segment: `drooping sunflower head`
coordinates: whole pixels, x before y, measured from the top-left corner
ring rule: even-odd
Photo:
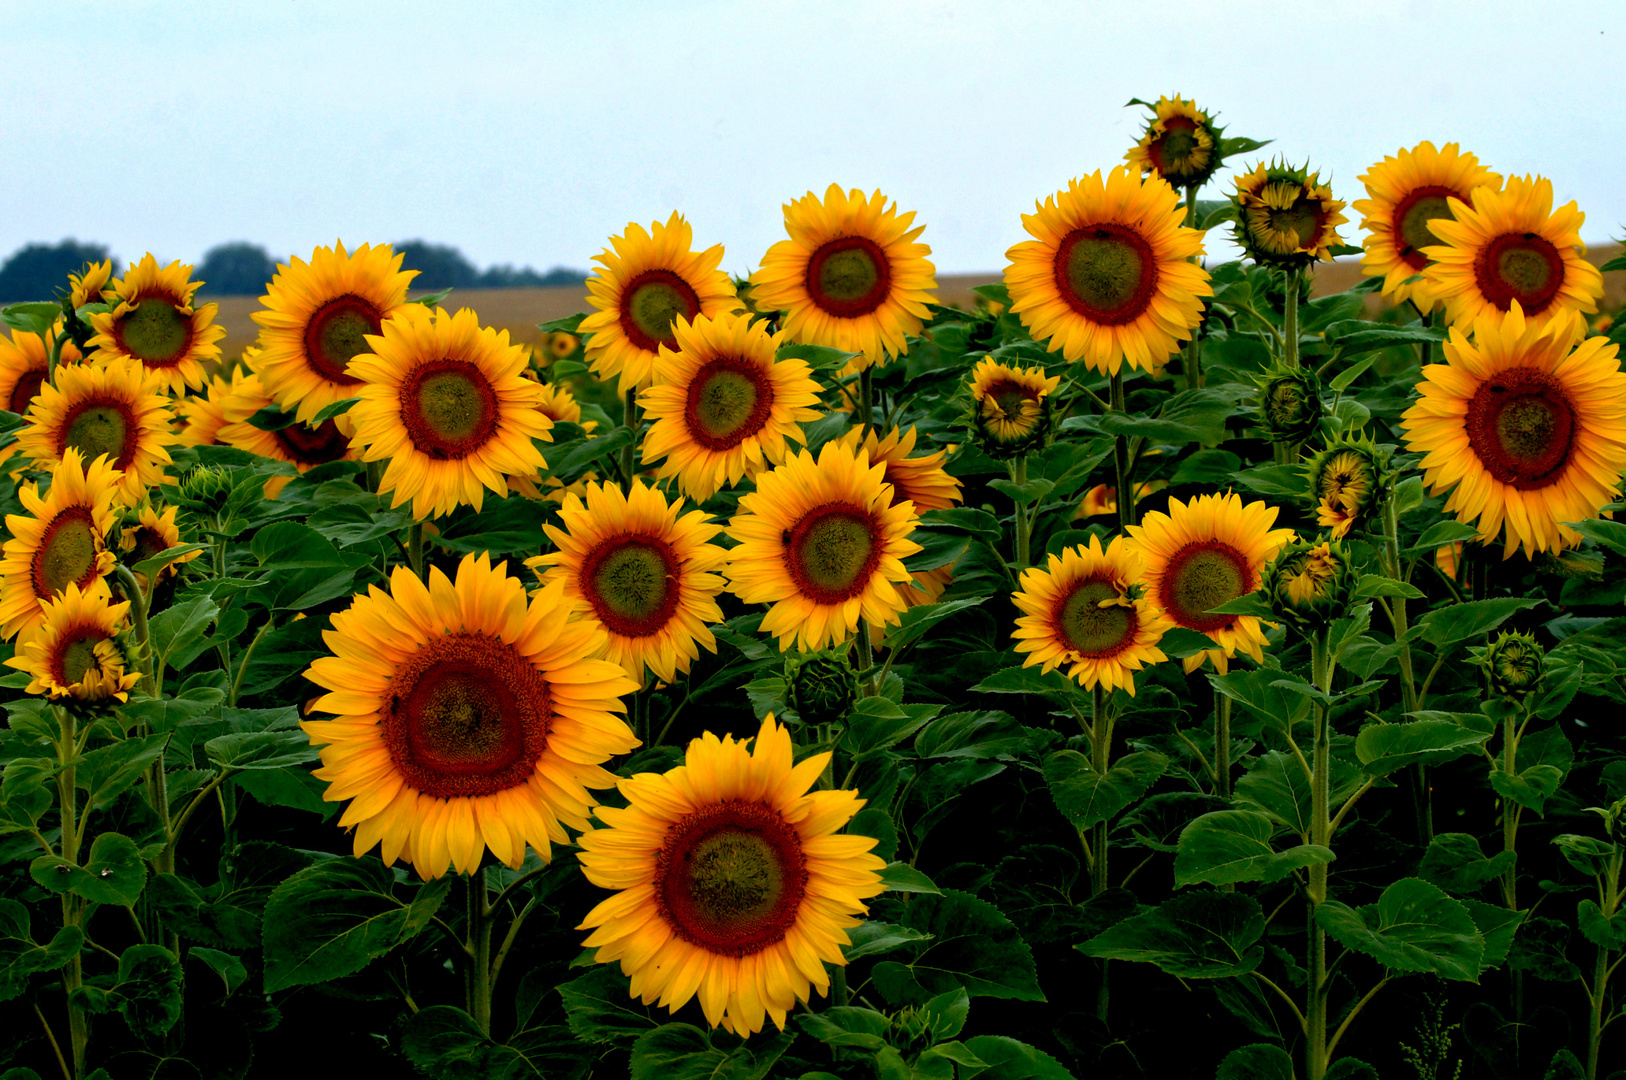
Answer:
[[[1495,695],[1522,701],[1538,688],[1543,676],[1544,650],[1533,634],[1504,631],[1481,650],[1478,659],[1484,672],[1490,692]]]
[[[1573,201],[1554,210],[1552,183],[1542,176],[1512,176],[1499,191],[1483,187],[1474,193],[1471,207],[1459,200],[1450,206],[1455,219],[1436,219],[1430,226],[1441,242],[1422,251],[1431,262],[1424,270],[1429,297],[1442,302],[1451,324],[1466,330],[1485,314],[1505,314],[1517,303],[1527,321],[1543,325],[1554,320],[1569,320],[1577,312],[1594,313],[1603,291],[1601,273],[1582,257],[1585,249],[1578,232],[1586,217]]]
[[[563,527],[543,525],[558,550],[526,561],[546,583],[561,582],[567,598],[585,605],[584,618],[605,630],[606,656],[642,685],[646,668],[667,683],[690,668],[701,646],[715,652],[715,638],[707,625],[723,621],[715,599],[725,584],[719,573],[728,559],[726,550],[709,542],[722,530],[698,510],[683,514],[681,499],[669,504],[659,490],[636,480],[626,495],[616,484],[587,484],[584,499],[567,493],[559,514]]]
[[[87,262],[79,274],[69,273],[71,306],[76,310],[88,304],[115,301],[116,294],[108,287],[112,270],[112,263],[110,259],[97,262]]]
[[[1339,539],[1312,541],[1297,541],[1287,544],[1263,571],[1263,593],[1278,617],[1305,629],[1318,628],[1345,614],[1352,600],[1358,575],[1352,561],[1352,554]]]
[[[1203,297],[1213,295],[1207,272],[1190,258],[1203,252],[1203,233],[1185,226],[1175,190],[1158,177],[1144,177],[1118,166],[1104,179],[1099,171],[1070,184],[1022,219],[1032,238],[1009,248],[1005,279],[1013,309],[1036,340],[1044,340],[1070,362],[1084,361],[1095,371],[1116,374],[1124,364],[1149,371],[1159,368],[1191,337],[1202,318]]]
[[[171,548],[185,543],[176,522],[178,507],[169,505],[160,513],[149,503],[143,503],[137,512],[135,521],[122,529],[119,546],[123,563],[133,568]],[[155,584],[175,578],[183,565],[198,558],[202,551],[192,551],[177,558],[159,570]],[[146,588],[145,575],[137,571],[136,578]]]
[[[166,446],[176,441],[171,428],[172,413],[167,400],[158,390],[160,384],[137,360],[126,359],[58,368],[54,385],[43,383],[26,414],[29,423],[18,436],[20,450],[31,457],[37,467],[54,467],[71,447],[87,462],[105,454],[122,475],[120,497],[128,505],[137,505],[147,490],[165,482],[163,468],[172,462]]]
[[[859,617],[874,625],[896,624],[906,604],[899,590],[908,587],[909,573],[902,560],[922,549],[909,538],[918,519],[912,503],[894,500],[881,465],[871,465],[868,456],[836,441],[824,444],[816,461],[806,450],[757,478],[757,490],[742,497],[726,531],[740,543],[731,553],[729,589],[747,603],[772,603],[760,629],[777,636],[781,649],[815,650],[843,642],[856,630]]]
[[[321,750],[327,801],[351,801],[339,823],[354,830],[357,857],[379,844],[386,864],[405,857],[424,879],[475,869],[486,850],[512,868],[522,864],[528,844],[547,862],[553,843],[567,842],[564,826],[586,829],[592,789],[610,788],[616,780],[601,764],[639,744],[618,714],[635,685],[616,664],[593,658],[602,648],[602,630],[570,617],[574,607],[560,584],[547,585],[527,602],[521,580],[485,555],[468,555],[459,564],[455,580],[432,568],[427,586],[405,567],[394,571],[388,592],[375,587],[334,617],[324,639],[332,655],[315,660],[305,676],[328,691],[312,707],[337,719],[303,721],[301,726]]]
[[[1437,150],[1432,142],[1426,141],[1385,158],[1359,177],[1370,197],[1355,201],[1351,207],[1362,214],[1361,226],[1368,234],[1361,266],[1363,275],[1384,278],[1383,295],[1396,305],[1412,299],[1425,313],[1435,305],[1427,289],[1409,280],[1423,271],[1431,261],[1423,250],[1442,243],[1432,226],[1436,220],[1452,220],[1451,199],[1471,206],[1479,188],[1499,189],[1502,176],[1480,165],[1474,153],[1462,153],[1455,142]]]
[[[94,332],[87,345],[92,363],[117,363],[128,360],[141,364],[164,390],[177,394],[204,386],[205,363],[220,357],[219,340],[225,336],[225,328],[214,324],[218,304],[193,305],[193,296],[202,283],[190,280],[192,268],[177,261],[161,268],[150,252],[122,278],[113,281],[112,311],[90,315],[89,321]]]
[[[1239,211],[1234,229],[1236,241],[1255,262],[1284,269],[1302,268],[1313,262],[1332,259],[1330,248],[1343,243],[1336,226],[1346,223],[1343,202],[1332,198],[1331,189],[1320,182],[1318,174],[1274,160],[1236,178],[1233,199]]]
[[[1488,311],[1475,324],[1471,342],[1454,326],[1442,350],[1448,363],[1424,367],[1417,401],[1401,418],[1408,448],[1424,455],[1420,465],[1433,494],[1449,493],[1444,509],[1477,526],[1487,543],[1505,528],[1504,559],[1522,547],[1528,557],[1577,545],[1581,538],[1567,523],[1591,519],[1620,493],[1620,474],[1626,470],[1626,375],[1619,370],[1618,347],[1600,336],[1578,340],[1584,328],[1578,315],[1543,323],[1525,319],[1517,301],[1505,317]]]
[[[293,409],[300,423],[309,422],[319,411],[337,401],[356,396],[362,380],[348,369],[353,357],[371,352],[366,336],[380,334],[384,320],[402,310],[410,282],[419,271],[402,271],[403,255],[395,253],[389,245],[362,245],[351,253],[338,240],[333,247],[316,247],[308,263],[295,256],[279,267],[260,302],[266,310],[252,313],[252,318],[262,327],[257,367],[275,401],[285,410]]]
[[[845,965],[841,948],[867,908],[864,901],[882,892],[882,860],[870,853],[874,839],[837,833],[865,803],[854,790],[811,790],[831,755],[815,754],[793,765],[791,736],[769,714],[752,744],[707,733],[689,744],[684,763],[662,774],[644,773],[619,781],[626,809],[600,808],[594,812],[604,826],[582,834],[580,861],[588,881],[616,892],[590,911],[580,928],[594,931],[585,941],[599,963],[617,962],[631,981],[631,995],[676,1011],[697,996],[707,1021],[744,1037],[762,1029],[769,1018],[782,1029],[789,1011],[830,986],[826,964]]]
[[[78,706],[93,706],[127,701],[128,692],[141,678],[119,637],[130,603],[113,604],[105,580],[98,579],[84,592],[71,581],[58,598],[42,602],[41,621],[19,641],[18,653],[5,663],[31,675],[27,691]]]
[[[1293,444],[1304,441],[1314,433],[1327,410],[1320,395],[1319,379],[1313,368],[1288,368],[1279,363],[1274,363],[1254,378],[1259,388],[1257,403],[1261,422],[1267,438],[1273,442]]]
[[[861,354],[852,362],[855,370],[884,363],[908,350],[907,336],[918,334],[929,315],[936,284],[930,246],[917,242],[925,226],[913,226],[915,212],[902,213],[878,190],[866,197],[860,189],[845,190],[831,183],[822,199],[811,192],[783,207],[788,238],[772,245],[751,280],[751,300],[757,311],[784,311],[783,328],[791,340]]]
[[[265,378],[257,373],[234,378],[229,391],[219,399],[221,424],[215,430],[215,441],[273,460],[291,463],[301,473],[319,465],[357,457],[350,443],[356,429],[349,413],[338,414],[313,425],[296,420],[274,430],[267,430],[256,426],[250,421],[259,411],[275,404],[275,396],[267,389]],[[287,478],[272,477],[267,486],[276,488],[267,497],[280,490]]]
[[[801,424],[818,418],[818,385],[804,359],[776,359],[776,350],[787,341],[786,333],[768,334],[765,323],[731,312],[673,323],[674,347],[661,346],[653,383],[640,397],[645,416],[653,422],[641,449],[645,461],[662,460],[658,476],[676,478],[680,490],[699,502],[766,465],[781,463],[789,451],[787,439],[805,443]]]
[[[69,447],[53,470],[51,486],[43,498],[34,483],[22,484],[17,493],[27,515],[6,515],[7,539],[0,562],[0,636],[8,638],[37,626],[42,618],[42,606],[64,592],[70,584],[87,593],[114,568],[115,556],[107,550],[106,539],[116,522],[115,502],[120,488],[120,474],[103,455],[85,468],[78,452]]]
[[[739,303],[728,275],[718,269],[725,249],[719,244],[701,251],[692,250],[693,232],[687,220],[675,211],[666,223],[654,222],[649,230],[629,222],[623,234],[610,239],[611,246],[593,259],[600,264],[587,282],[590,304],[599,309],[581,322],[579,332],[586,337],[585,360],[599,379],[617,378],[620,393],[647,388],[660,347],[677,348],[673,327],[679,318],[689,321],[736,310]]]
[[[935,509],[947,509],[961,502],[961,482],[946,472],[943,466],[948,450],[913,456],[917,440],[916,428],[912,427],[905,432],[895,427],[880,439],[875,429],[853,428],[840,438],[855,452],[866,451],[871,462],[884,465],[884,481],[892,486],[894,501],[912,501],[917,513]]]
[[[844,720],[858,698],[859,690],[857,674],[851,659],[851,650],[845,647],[813,652],[789,652],[784,655],[784,675],[786,686],[786,701],[804,724],[836,723]]]
[[[590,433],[598,426],[595,421],[582,422],[582,408],[568,385],[556,382],[540,382],[541,392],[537,407],[542,413],[555,423],[576,423],[583,427],[584,432]]]
[[[1271,529],[1279,511],[1261,501],[1245,503],[1238,494],[1199,495],[1185,504],[1171,498],[1168,513],[1153,512],[1127,530],[1143,563],[1147,599],[1176,625],[1208,635],[1220,648],[1195,654],[1184,661],[1186,671],[1193,671],[1208,658],[1223,673],[1230,657],[1240,650],[1259,662],[1265,640],[1258,618],[1212,611],[1259,588],[1263,567],[1294,535],[1290,529]]]
[[[384,321],[381,334],[366,336],[371,352],[354,356],[349,370],[363,382],[354,395],[361,398],[348,414],[357,429],[352,443],[362,449],[362,461],[388,460],[379,491],[394,491],[393,507],[412,500],[415,517],[441,516],[464,504],[480,509],[485,489],[506,497],[508,476],[534,477],[546,462],[532,440],[551,441],[552,421],[540,411],[541,386],[523,375],[526,363],[524,348],[510,343],[508,333],[481,327],[475,312],[465,308],[453,313],[411,304]]]
[[[1018,652],[1027,653],[1023,666],[1040,665],[1044,673],[1066,665],[1068,674],[1089,690],[1099,685],[1110,691],[1119,687],[1134,696],[1134,672],[1168,658],[1156,646],[1172,622],[1145,599],[1131,594],[1141,575],[1141,560],[1127,540],[1116,536],[1103,551],[1098,537],[1091,535],[1088,546],[1079,545],[1050,556],[1045,568],[1026,568],[1012,600],[1022,612],[1013,634]]]
[[[1138,144],[1129,150],[1124,160],[1143,174],[1155,173],[1171,186],[1177,188],[1195,188],[1207,183],[1221,162],[1218,146],[1221,131],[1193,101],[1187,101],[1178,96],[1173,98],[1161,97],[1153,108],[1154,112]]]
[[[1060,386],[1060,376],[1046,377],[1043,369],[1011,367],[986,356],[972,371],[969,383],[970,403],[966,421],[974,437],[990,456],[1001,458],[1020,456],[1042,445],[1049,433],[1050,395]]]
[[[1310,499],[1316,511],[1318,524],[1330,529],[1333,538],[1342,539],[1355,529],[1366,526],[1381,513],[1383,502],[1389,495],[1389,456],[1369,439],[1344,436],[1335,440],[1308,460],[1306,468]]]

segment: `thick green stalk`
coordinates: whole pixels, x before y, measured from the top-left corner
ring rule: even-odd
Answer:
[[[628,389],[623,396],[624,413],[623,424],[635,437],[622,449],[620,459],[621,485],[624,494],[630,492],[634,478],[634,456],[638,423],[637,418],[636,389]]]
[[[1287,273],[1286,293],[1284,304],[1284,363],[1290,370],[1300,368],[1299,343],[1299,294],[1302,269],[1296,268]]]
[[[1394,596],[1389,599],[1388,606],[1393,633],[1399,648],[1397,657],[1400,671],[1403,714],[1408,716],[1417,710],[1417,690],[1410,645],[1407,639],[1409,627],[1405,596]],[[1433,838],[1431,789],[1425,765],[1419,763],[1412,768],[1410,777],[1417,833],[1421,844],[1426,846]],[[1403,573],[1399,550],[1397,509],[1391,493],[1384,496],[1384,542],[1381,549],[1385,575],[1400,581]]]
[[[468,917],[467,946],[470,958],[468,981],[468,1010],[482,1034],[489,1036],[491,1031],[492,984],[491,973],[491,949],[493,922],[493,913],[488,901],[484,866],[479,866],[468,877]]]
[[[1017,574],[1030,566],[1031,528],[1032,524],[1029,506],[1019,497],[1014,500],[1015,532],[1015,545],[1013,569]],[[1028,460],[1025,454],[1013,460],[1010,466],[1012,482],[1019,488],[1025,486],[1028,480]]]
[[[1111,733],[1111,722],[1106,705],[1106,689],[1099,683],[1093,688],[1091,727],[1092,763],[1098,775],[1105,775],[1109,768]],[[1090,869],[1092,897],[1104,893],[1108,887],[1108,825],[1105,820],[1094,825]],[[1108,960],[1102,959],[1097,998],[1097,1017],[1103,1024],[1107,1023],[1109,1012],[1109,989]]]
[[[76,788],[76,761],[78,757],[78,735],[74,713],[58,706],[55,710],[59,725],[58,759],[59,769],[57,780],[61,830],[60,847],[61,857],[71,865],[78,866],[80,827],[77,815]],[[84,1076],[89,1033],[87,1016],[72,1000],[72,993],[83,984],[82,954],[75,952],[63,972],[64,989],[69,998],[68,1014],[74,1076]],[[64,927],[81,925],[83,916],[83,902],[69,891],[61,895],[62,921]]]
[[[1604,1025],[1604,1014],[1607,1001],[1607,984],[1612,966],[1609,962],[1610,950],[1599,947],[1589,994],[1590,998],[1588,1052],[1586,1080],[1596,1080]],[[1619,882],[1622,858],[1621,848],[1617,842],[1609,863],[1606,882],[1602,883],[1599,899],[1602,914],[1606,920],[1612,919],[1617,912],[1620,896]]]
[[[1125,533],[1128,526],[1135,524],[1135,498],[1131,485],[1127,438],[1123,435],[1117,435],[1114,442],[1115,493],[1120,534]],[[1124,413],[1126,398],[1121,371],[1110,376],[1110,405],[1113,411]]]
[[[121,588],[130,604],[130,614],[138,652],[137,665],[141,673],[140,689],[148,696],[157,696],[148,622],[147,601],[133,572],[122,563],[115,563],[115,572]]]
[[[1231,698],[1216,691],[1214,695],[1215,702],[1214,753],[1215,784],[1214,795],[1228,800],[1231,795],[1230,729],[1231,723]]]
[[[1316,918],[1317,909],[1327,898],[1328,864],[1318,862],[1310,866],[1308,887],[1310,952],[1309,956],[1306,1019],[1306,1070],[1309,1080],[1323,1080],[1327,1065],[1327,1029],[1329,985],[1326,960],[1326,938]],[[1330,720],[1328,707],[1318,701],[1315,706],[1315,731],[1312,766],[1311,844],[1324,847],[1328,846],[1330,834],[1329,782],[1330,778]],[[1318,629],[1311,636],[1312,678],[1315,685],[1325,693],[1330,693],[1331,671],[1325,630]]]
[[[872,376],[872,366],[867,366],[860,372],[859,379],[860,396],[859,409],[865,436],[874,431],[873,414],[874,402]]]
[[[1517,754],[1519,727],[1510,711],[1504,719],[1502,768],[1504,775],[1511,779],[1517,775]],[[1515,853],[1520,811],[1519,804],[1504,796],[1502,800],[1502,824],[1504,851],[1510,854]],[[1516,866],[1510,865],[1503,875],[1502,888],[1505,901],[1510,910],[1517,911],[1516,892]],[[1528,719],[1529,709],[1527,703],[1523,715]]]

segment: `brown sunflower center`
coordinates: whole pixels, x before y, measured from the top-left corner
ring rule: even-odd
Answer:
[[[1197,139],[1197,125],[1191,118],[1176,116],[1164,121],[1164,133],[1150,141],[1146,151],[1160,175],[1174,183],[1198,177],[1207,164],[1207,157]]]
[[[127,553],[126,560],[130,565],[136,565],[161,553],[171,546],[163,534],[153,527],[143,525],[133,530],[133,548]]]
[[[811,300],[826,313],[842,318],[854,318],[870,314],[879,308],[889,296],[891,285],[891,263],[882,248],[868,237],[846,236],[827,242],[815,251],[808,263],[804,283]]]
[[[1084,656],[1094,658],[1110,657],[1126,649],[1133,640],[1137,625],[1137,618],[1133,607],[1117,603],[1123,595],[1109,582],[1098,577],[1079,582],[1058,601],[1054,616],[1056,625],[1068,647]]]
[[[984,393],[985,400],[991,401],[1005,416],[1017,416],[1022,413],[1026,404],[1038,400],[1037,392],[1031,387],[1013,380],[1003,380],[990,385]]]
[[[187,353],[193,340],[193,317],[180,311],[172,302],[156,297],[150,297],[137,303],[133,309],[114,321],[114,338],[125,353],[140,360],[149,368],[175,367]]]
[[[681,569],[676,555],[664,540],[650,535],[621,535],[599,543],[584,559],[580,579],[582,591],[608,629],[623,636],[638,637],[656,633],[665,627],[677,607]]]
[[[1509,311],[1512,301],[1517,300],[1527,315],[1537,314],[1546,309],[1558,294],[1565,280],[1565,269],[1562,255],[1552,243],[1535,233],[1510,233],[1499,236],[1480,251],[1474,265],[1476,279],[1482,294],[1501,311]]]
[[[82,682],[88,672],[99,671],[101,666],[96,655],[96,645],[105,639],[95,628],[85,628],[76,634],[59,641],[53,674],[60,685],[69,686]]]
[[[1497,480],[1521,490],[1543,488],[1561,479],[1576,439],[1577,415],[1562,384],[1549,374],[1532,368],[1514,368],[1497,374],[1480,386],[1469,403],[1465,424],[1470,446],[1486,470]]]
[[[44,370],[35,369],[23,372],[18,378],[12,389],[7,406],[7,410],[20,415],[26,412],[32,400],[38,393],[46,374]]]
[[[382,698],[380,713],[386,746],[400,775],[418,792],[443,799],[491,794],[526,783],[546,746],[551,717],[550,694],[546,679],[530,660],[488,633],[458,632],[432,638],[398,666]]]
[[[1282,239],[1291,242],[1290,250],[1307,250],[1316,248],[1327,216],[1321,200],[1313,197],[1294,184],[1300,193],[1287,206],[1272,206],[1267,212],[1266,217],[1269,229]]]
[[[759,802],[728,801],[697,810],[669,828],[665,842],[656,857],[656,905],[661,916],[679,938],[710,953],[738,957],[754,954],[782,940],[795,924],[806,893],[808,871],[799,836],[779,812]]]
[[[290,462],[309,467],[343,459],[348,451],[349,441],[339,430],[334,420],[329,419],[316,426],[294,423],[271,433]]]
[[[1428,185],[1415,188],[1395,205],[1392,225],[1396,250],[1401,259],[1414,270],[1422,270],[1430,261],[1420,250],[1425,247],[1439,245],[1443,243],[1431,229],[1431,223],[1438,219],[1453,220],[1454,216],[1449,207],[1448,199],[1453,197],[1464,199],[1462,195],[1451,188],[1439,185]]]
[[[356,386],[362,381],[349,373],[347,365],[355,355],[372,353],[364,336],[381,334],[382,313],[376,305],[354,294],[345,294],[328,301],[315,311],[307,323],[303,335],[304,352],[310,368],[327,381],[345,386]]]
[[[81,505],[68,507],[57,514],[44,529],[33,556],[31,569],[34,592],[37,597],[48,598],[60,593],[72,582],[82,589],[88,587],[95,576],[96,562],[100,547],[90,509]]]
[[[738,358],[724,358],[711,361],[699,370],[689,385],[684,416],[691,438],[714,452],[728,450],[761,431],[770,416],[774,399],[773,383],[758,366]]]
[[[1179,625],[1202,632],[1229,627],[1237,616],[1210,613],[1211,609],[1238,598],[1252,589],[1251,574],[1246,560],[1234,547],[1217,540],[1208,540],[1189,544],[1174,555],[1160,583],[1159,603]]]
[[[71,446],[80,452],[86,465],[92,464],[98,456],[106,455],[116,468],[127,469],[134,454],[134,419],[128,406],[123,402],[93,399],[82,401],[69,409],[60,428],[58,453]]]
[[[461,459],[481,448],[493,438],[498,428],[499,403],[494,389],[482,371],[474,364],[450,359],[442,359],[418,366],[402,383],[400,394],[401,418],[412,442],[419,451],[435,460]]]
[[[883,547],[879,523],[867,510],[850,504],[837,502],[823,505],[805,514],[787,534],[784,558],[789,574],[802,594],[821,604],[841,603],[864,592],[881,558]]]
[[[701,311],[700,299],[692,286],[678,274],[663,268],[643,272],[632,279],[623,292],[620,310],[620,323],[623,331],[634,344],[645,351],[655,352],[661,344],[675,349],[676,341],[671,328],[674,321],[680,316],[691,323]]]
[[[1076,312],[1095,323],[1119,326],[1134,321],[1148,308],[1156,292],[1159,275],[1154,254],[1144,237],[1136,229],[1113,222],[1086,226],[1067,234],[1058,247],[1054,265],[1055,282],[1063,300]]]

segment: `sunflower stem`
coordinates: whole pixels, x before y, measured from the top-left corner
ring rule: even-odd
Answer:
[[[1097,775],[1103,776],[1107,773],[1110,754],[1111,727],[1107,711],[1105,687],[1098,682],[1092,692],[1091,732],[1093,765]],[[1106,820],[1095,824],[1089,859],[1092,897],[1100,895],[1108,889],[1108,828]],[[1105,1025],[1109,1012],[1109,961],[1101,959],[1095,1011],[1098,1019]]]
[[[228,701],[229,707],[236,707],[239,697],[243,681],[248,665],[265,634],[272,628],[274,620],[268,617],[245,650],[239,662],[238,668],[232,683]]]
[[[1395,639],[1399,646],[1398,660],[1400,673],[1403,715],[1409,716],[1418,709],[1416,682],[1408,636],[1406,600],[1403,596],[1391,597],[1387,607]],[[1410,781],[1419,843],[1426,846],[1433,838],[1431,794],[1425,765],[1418,763],[1411,769]],[[1384,542],[1380,549],[1385,573],[1394,580],[1403,580],[1398,538],[1398,514],[1394,499],[1391,493],[1384,500]]]
[[[873,399],[872,366],[866,365],[859,374],[860,398],[859,407],[861,414],[865,439],[874,431],[873,416]]]
[[[148,615],[146,598],[134,573],[121,562],[115,564],[115,572],[121,588],[130,604],[130,612],[138,651],[137,664],[142,676],[139,686],[144,694],[154,697],[158,696],[149,641]]]
[[[1031,531],[1032,522],[1028,513],[1028,507],[1020,495],[1014,500],[1015,536],[1015,558],[1014,567],[1019,572],[1029,567],[1030,563]],[[1019,488],[1024,487],[1028,480],[1028,457],[1025,453],[1010,464],[1012,482]]]
[[[1131,469],[1128,442],[1124,435],[1117,435],[1114,441],[1115,493],[1120,534],[1126,534],[1127,528],[1135,523],[1134,513],[1135,501],[1130,479]],[[1110,402],[1112,410],[1121,413],[1126,413],[1126,398],[1121,369],[1110,376]]]
[[[1284,364],[1288,369],[1296,370],[1300,368],[1299,342],[1299,296],[1302,268],[1295,267],[1287,272],[1286,290],[1284,306],[1283,337]]]
[[[60,852],[63,860],[74,867],[78,865],[80,825],[77,819],[76,790],[76,763],[79,758],[78,736],[74,714],[68,708],[54,707],[59,729],[57,789],[61,829]],[[62,975],[65,992],[68,996],[68,1016],[74,1076],[84,1076],[89,1029],[85,1012],[72,1000],[72,992],[82,984],[83,973],[81,954],[75,951]],[[82,925],[83,902],[69,891],[61,894],[62,923],[64,928]]]
[[[1230,729],[1231,725],[1231,699],[1215,690],[1214,765],[1215,795],[1228,800],[1231,795]]]
[[[414,574],[421,579],[424,577],[424,523],[420,520],[415,520],[409,530],[407,550],[408,563]]]
[[[468,1010],[480,1032],[489,1037],[491,1030],[491,971],[492,911],[488,904],[485,870],[482,864],[468,875],[468,911],[467,948],[472,959],[468,972]]]
[[[1517,775],[1516,765],[1519,736],[1523,724],[1517,726],[1511,711],[1504,719],[1502,771],[1510,781]],[[1502,800],[1502,814],[1503,850],[1511,855],[1515,853],[1517,833],[1520,815],[1520,807],[1516,802],[1504,796]],[[1504,872],[1502,886],[1505,902],[1510,910],[1517,911],[1516,894],[1516,870],[1510,861],[1509,868]],[[1523,711],[1523,720],[1528,721],[1530,714],[1530,703],[1526,701]]]
[[[1327,900],[1327,863],[1319,862],[1310,866],[1307,894],[1310,949],[1308,968],[1306,1023],[1306,1072],[1309,1080],[1323,1080],[1327,1066],[1327,1037],[1329,981],[1327,969],[1325,932],[1320,928],[1316,915],[1320,905]],[[1319,701],[1314,705],[1315,723],[1312,776],[1311,843],[1324,848],[1329,843],[1330,719],[1328,707]],[[1331,693],[1331,664],[1326,630],[1317,628],[1310,636],[1313,684],[1324,693]]]
[[[634,455],[638,425],[636,395],[636,388],[629,388],[625,393],[623,399],[623,424],[634,437],[621,451],[620,460],[621,486],[624,494],[630,493],[634,477]]]

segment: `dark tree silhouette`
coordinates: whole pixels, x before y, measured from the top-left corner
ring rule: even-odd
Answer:
[[[436,290],[446,288],[479,288],[481,274],[458,249],[447,245],[432,244],[422,240],[409,240],[393,244],[395,252],[404,256],[403,269],[420,271],[411,286],[415,290]]]
[[[221,244],[209,250],[194,272],[194,279],[205,282],[199,292],[208,295],[260,295],[275,274],[276,264],[263,246],[242,241]]]
[[[80,271],[86,262],[98,261],[109,258],[107,246],[101,244],[85,243],[69,238],[56,244],[30,243],[13,253],[0,267],[0,303],[52,300],[69,288],[68,274]],[[117,277],[122,267],[114,266],[114,273]]]

